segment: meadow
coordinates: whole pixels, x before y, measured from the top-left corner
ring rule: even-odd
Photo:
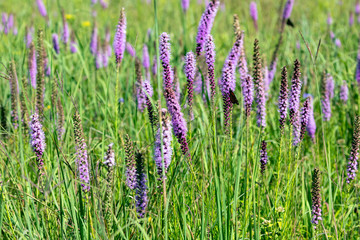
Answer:
[[[0,239],[328,239],[360,239],[358,155],[360,144],[359,90],[360,82],[360,3],[356,0],[299,1],[295,0],[222,0],[218,1],[184,0],[67,0],[1,1],[0,45]]]

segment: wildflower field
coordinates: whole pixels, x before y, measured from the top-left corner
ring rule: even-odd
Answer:
[[[1,2],[0,43],[0,239],[317,239],[360,239],[360,177],[357,173],[360,142],[360,39],[360,2],[356,0],[329,0],[325,1],[275,0],[85,0],[11,0]]]

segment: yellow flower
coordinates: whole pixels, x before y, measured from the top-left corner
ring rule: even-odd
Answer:
[[[65,17],[67,20],[74,19],[74,15],[70,14],[65,14]]]
[[[50,109],[52,107],[49,105],[48,104],[47,109]]]
[[[84,21],[81,23],[82,27],[87,27],[91,26],[91,25],[90,21]]]
[[[152,220],[152,218],[150,216],[148,219],[148,222],[151,222]]]

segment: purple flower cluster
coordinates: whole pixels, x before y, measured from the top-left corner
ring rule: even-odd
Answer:
[[[170,44],[170,39],[167,33],[165,32],[161,34],[159,42],[160,60],[163,67],[163,83],[164,89],[171,88],[172,88],[173,80],[173,73],[170,64],[171,49]]]
[[[254,65],[253,70],[253,75],[255,86],[256,95],[257,111],[257,123],[258,127],[266,128],[266,103],[265,88],[263,76],[261,70],[262,70],[261,65],[261,60],[259,54],[259,42],[256,38],[254,44],[254,50],[253,61]]]
[[[197,46],[196,47],[196,53],[198,57],[202,51],[203,51],[205,42],[207,38],[208,35],[210,34],[213,23],[220,3],[216,0],[211,0],[213,1],[210,1],[205,10],[202,16],[198,27],[198,31],[196,39]]]
[[[311,221],[314,226],[314,229],[316,229],[319,222],[320,221],[322,221],[322,214],[321,203],[320,184],[320,173],[318,168],[315,168],[313,174],[312,185],[312,189],[311,193],[312,197],[312,221]]]
[[[322,94],[321,101],[323,116],[323,121],[329,121],[331,117],[331,94],[332,96],[331,90],[333,90],[331,82],[329,85],[329,81],[332,81],[332,79],[331,75],[324,73],[323,79],[322,90]]]
[[[307,130],[308,134],[312,140],[314,142],[315,142],[316,124],[314,116],[313,105],[313,99],[310,95],[309,113],[309,118],[307,126]]]
[[[31,122],[30,120],[29,125],[30,143],[36,156],[36,160],[38,165],[38,169],[41,173],[44,164],[43,155],[46,147],[44,130],[43,132],[41,121],[40,123],[39,117],[37,113],[34,113],[31,117]]]
[[[358,47],[357,62],[355,76],[355,78],[360,88],[360,39],[359,41]]]
[[[296,59],[294,63],[294,69],[293,76],[291,82],[292,83],[290,93],[289,101],[290,123],[292,124],[293,128],[293,144],[296,145],[300,142],[300,113],[299,109],[300,105],[301,83],[300,76],[301,75],[300,70],[300,62]]]
[[[212,35],[209,34],[206,41],[205,48],[205,56],[208,69],[208,76],[210,84],[211,90],[211,100],[214,101],[216,92],[215,79],[215,72],[214,74],[215,66],[215,57],[216,53],[215,50],[215,46],[214,41]]]
[[[256,2],[252,1],[250,4],[250,15],[252,19],[256,30],[258,30],[258,15]]]
[[[126,44],[125,48],[127,52],[128,52],[130,56],[135,57],[136,53],[135,48],[128,42],[126,42]]]
[[[119,67],[124,55],[126,39],[126,20],[125,11],[123,7],[120,14],[119,20],[114,38],[113,44],[114,52],[116,59],[117,66]]]
[[[63,26],[62,33],[62,37],[61,39],[64,44],[67,45],[69,41],[70,37],[69,25],[68,24],[65,17],[64,11],[62,11],[62,16]]]
[[[146,175],[144,165],[144,158],[142,153],[138,152],[136,152],[136,194],[135,198],[136,202],[136,210],[138,214],[138,218],[143,218],[145,215],[147,204],[148,202],[146,181]]]
[[[29,48],[31,44],[33,41],[34,29],[34,27],[26,27],[26,33],[24,38],[24,42],[25,42],[27,48]]]
[[[186,54],[185,61],[184,72],[187,79],[188,100],[189,111],[191,121],[193,118],[192,108],[193,96],[193,87],[196,70],[196,61],[194,53],[190,51]]]
[[[346,104],[348,100],[348,96],[349,92],[347,84],[345,80],[343,81],[343,85],[341,85],[340,90],[340,101],[341,99],[343,103]]]
[[[294,3],[294,0],[287,0],[287,1],[284,8],[283,13],[283,22],[286,22],[284,21],[290,18]]]
[[[301,111],[301,125],[300,140],[304,140],[303,139],[305,135],[306,129],[308,125],[309,121],[311,104],[311,97],[307,97],[307,98],[304,103],[303,107]]]
[[[47,12],[44,4],[42,0],[36,0],[38,8],[38,9],[40,13],[43,17],[47,17]]]
[[[274,63],[273,61],[271,65],[270,63],[268,74],[268,83],[270,86],[270,84],[273,80],[275,75],[277,64],[277,58],[275,58]]]
[[[355,178],[358,167],[358,156],[360,145],[360,118],[357,114],[357,116],[355,116],[354,126],[352,143],[352,147],[350,153],[347,169],[347,183],[350,183]]]
[[[286,119],[287,114],[287,110],[288,104],[287,106],[288,100],[288,87],[287,70],[285,66],[284,66],[282,70],[281,80],[280,91],[278,101],[278,105],[280,117],[279,121],[280,123],[280,127],[281,133],[283,133]]]
[[[172,124],[174,132],[174,135],[177,137],[178,141],[181,145],[182,153],[189,156],[191,159],[190,155],[188,145],[186,138],[187,132],[188,131],[187,127],[186,122],[181,111],[181,108],[179,103],[176,98],[175,93],[172,88],[166,88],[164,93],[168,110],[172,118]]]
[[[77,53],[77,45],[75,37],[75,34],[72,30],[70,44],[70,49],[71,53]]]
[[[249,118],[250,116],[252,103],[253,101],[253,84],[251,76],[247,75],[247,76],[244,81],[241,82],[243,97],[244,106],[246,118]]]
[[[266,169],[266,166],[268,162],[267,145],[267,144],[264,139],[261,144],[260,155],[260,162],[261,174],[265,174],[264,173]]]
[[[155,163],[157,167],[157,171],[159,176],[159,180],[161,180],[163,176],[163,168],[165,171],[164,175],[166,179],[166,176],[167,170],[171,162],[172,152],[171,144],[172,140],[172,129],[169,117],[167,115],[167,111],[166,109],[162,109],[162,114],[161,112],[162,119],[161,123],[162,129],[162,143],[161,140],[161,135],[160,128],[158,128],[155,138],[154,153],[154,157]],[[162,157],[162,152],[164,157],[163,159]]]
[[[115,158],[115,154],[113,148],[113,143],[112,143],[108,145],[108,149],[106,155],[104,156],[104,160],[103,164],[107,166],[109,168],[110,168],[116,165]]]
[[[98,47],[98,30],[97,25],[95,22],[92,30],[90,45],[90,51],[94,57],[95,56],[96,56],[97,51]]]
[[[136,186],[136,170],[135,161],[134,148],[133,143],[128,135],[126,133],[125,138],[125,147],[124,145],[125,153],[126,173],[126,182],[127,184],[130,189],[134,190]]]
[[[142,62],[144,67],[146,71],[146,78],[149,79],[150,79],[150,60],[148,48],[146,44],[145,45],[144,43],[143,48],[142,54],[143,60]]]
[[[183,11],[186,13],[189,7],[190,1],[191,0],[182,0],[181,3]]]
[[[29,55],[28,62],[29,79],[33,88],[36,89],[36,77],[37,73],[36,52],[34,43],[32,42],[30,45]]]
[[[55,32],[54,34],[52,34],[53,49],[54,48],[56,54],[59,54],[60,53],[60,49],[58,36]]]

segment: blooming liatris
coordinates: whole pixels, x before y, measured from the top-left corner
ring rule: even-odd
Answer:
[[[181,111],[181,108],[179,103],[176,98],[175,93],[172,88],[166,88],[164,93],[168,110],[172,118],[172,124],[174,132],[174,134],[176,137],[181,146],[182,154],[187,155],[191,160],[191,156],[190,156],[188,144],[186,139],[187,131],[188,131],[187,127],[186,122]]]
[[[47,12],[44,4],[42,0],[36,0],[38,8],[38,9],[40,13],[43,17],[47,17]]]
[[[143,153],[142,153],[138,151],[136,153],[136,197],[135,195],[136,202],[136,210],[138,214],[138,218],[143,218],[145,215],[147,205],[148,201],[147,195],[146,176],[144,164],[144,160]]]
[[[173,75],[172,70],[170,64],[170,54],[171,56],[170,47],[170,39],[167,33],[163,32],[160,37],[159,44],[160,60],[163,67],[163,85],[165,89],[170,88],[172,88],[173,79]]]
[[[330,13],[328,13],[327,22],[328,25],[331,25],[333,21]]]
[[[327,83],[326,87],[328,92],[329,92],[330,99],[332,99],[334,96],[334,92],[335,84],[333,78],[330,74],[327,74]]]
[[[176,65],[173,69],[173,73],[174,81],[173,86],[174,84],[174,90],[176,97],[177,101],[181,102],[180,101],[181,95],[180,83],[179,78],[177,72],[177,70]]]
[[[253,63],[254,63],[253,70],[253,77],[255,85],[256,98],[257,108],[257,123],[258,127],[266,128],[266,108],[265,88],[264,81],[262,73],[261,61],[259,51],[259,42],[256,38],[254,44],[254,48]]]
[[[205,54],[206,62],[208,69],[208,76],[210,84],[211,90],[211,99],[213,103],[214,101],[216,92],[215,85],[215,72],[214,74],[215,66],[215,57],[216,53],[215,50],[215,46],[214,41],[212,35],[209,34],[206,41],[205,48]]]
[[[341,84],[340,90],[340,94],[339,92],[340,98],[340,100],[345,104],[347,103],[348,99],[348,94],[349,92],[348,87],[346,82],[344,79],[343,84],[342,86]]]
[[[112,143],[108,145],[108,149],[105,156],[104,157],[104,161],[103,163],[107,168],[106,187],[105,200],[103,203],[103,205],[104,219],[109,232],[111,232],[112,224],[112,218],[111,214],[113,194],[112,192],[113,178],[114,169],[115,163],[115,154],[113,148],[113,143]]]
[[[301,125],[300,140],[304,140],[303,139],[305,135],[306,129],[308,125],[309,121],[310,113],[311,97],[308,97],[305,101],[303,105],[303,107],[301,111]]]
[[[197,36],[196,39],[197,46],[196,47],[196,53],[198,57],[202,51],[203,51],[205,42],[208,35],[210,34],[213,23],[220,3],[216,0],[211,0],[213,1],[210,1],[202,15],[201,19],[199,23]]]
[[[130,56],[135,57],[136,53],[135,48],[128,42],[127,41],[125,46],[126,52],[128,52]]]
[[[33,40],[34,28],[32,27],[26,27],[26,33],[24,39],[24,40],[26,44],[26,48],[29,48],[31,43],[33,42]]]
[[[251,78],[252,77],[248,75],[245,79],[241,84],[242,88],[243,98],[245,113],[246,118],[248,119],[250,116],[251,112],[251,108],[253,100],[253,83]]]
[[[125,11],[123,7],[120,14],[119,20],[114,38],[113,44],[114,52],[116,59],[117,66],[119,67],[124,55],[126,39],[126,20]]]
[[[359,87],[360,87],[360,40],[359,38],[358,47],[357,62],[355,76],[355,78],[357,82]]]
[[[95,21],[92,31],[90,45],[90,51],[93,56],[96,56],[98,45],[98,30],[96,22]]]
[[[157,74],[157,59],[155,55],[153,58],[152,69],[151,67],[152,73],[154,76]]]
[[[74,131],[75,144],[76,156],[76,162],[78,170],[79,178],[83,192],[87,194],[90,190],[90,174],[88,158],[87,150],[87,146],[85,142],[82,125],[79,113],[76,110],[73,117]]]
[[[193,95],[193,87],[196,70],[196,61],[194,53],[190,51],[190,52],[187,53],[185,57],[185,64],[184,69],[185,75],[187,79],[188,100],[189,112],[190,118],[192,121],[193,117],[192,109]]]
[[[63,26],[62,33],[62,37],[61,39],[64,44],[67,45],[69,41],[70,37],[69,26],[66,20],[65,15],[63,10],[62,12],[62,18]]]
[[[105,155],[103,164],[107,166],[109,168],[110,168],[116,165],[115,160],[115,154],[113,148],[113,143],[112,143],[108,145],[108,149],[106,155]]]
[[[264,139],[261,143],[260,156],[260,162],[261,174],[264,174],[265,170],[266,170],[266,166],[268,162],[267,145],[267,144]]]
[[[36,54],[37,54],[36,58],[37,62],[36,64],[37,68],[36,87],[36,110],[41,119],[42,118],[44,106],[45,78],[45,72],[44,70],[45,66],[44,61],[45,53],[43,39],[43,30],[39,29],[38,32],[37,41],[37,45]]]
[[[191,0],[181,0],[181,5],[184,12],[185,13],[186,13],[189,7],[190,1]]]
[[[160,121],[161,123],[162,137],[162,143],[161,141],[161,137],[160,126],[158,129],[155,137],[154,154],[154,158],[157,169],[158,174],[159,176],[159,180],[163,179],[163,177],[167,178],[166,177],[167,170],[171,162],[172,152],[171,144],[172,140],[172,129],[170,119],[167,113],[166,109],[162,109],[161,116],[162,120]],[[162,159],[162,153],[164,157]],[[164,168],[164,172],[163,174],[163,170]]]
[[[33,88],[36,89],[36,77],[37,73],[36,56],[36,52],[34,43],[32,42],[30,45],[28,61],[28,67],[29,75],[29,79]]]
[[[125,150],[125,154],[126,172],[126,182],[129,188],[133,190],[135,189],[136,185],[136,174],[135,161],[134,148],[133,143],[129,136],[126,133],[125,138],[125,147],[124,145]]]
[[[75,34],[72,30],[71,34],[70,47],[70,48],[71,53],[76,53],[77,51],[77,45],[75,37]]]
[[[44,132],[42,128],[42,124],[40,123],[38,114],[34,113],[31,117],[31,121],[29,123],[30,145],[31,144],[33,151],[36,155],[36,159],[38,168],[40,175],[43,175],[42,170],[44,163],[43,156],[46,146],[45,140],[45,136]]]
[[[331,80],[330,75],[329,75],[324,72],[322,80],[322,90],[321,103],[323,115],[323,121],[329,121],[331,117],[331,91],[330,93],[331,88],[329,88],[329,80]]]
[[[358,167],[358,156],[360,145],[360,116],[356,115],[358,116],[355,116],[354,126],[352,144],[347,169],[347,183],[350,183],[355,178]]]
[[[58,36],[55,32],[53,35],[52,33],[52,38],[53,46],[55,53],[58,54],[60,53],[59,42]]]
[[[283,22],[284,24],[286,20],[290,18],[294,3],[294,0],[287,0],[287,1],[284,8],[283,13]]]
[[[312,180],[312,188],[311,192],[312,198],[312,219],[311,221],[314,226],[314,229],[316,229],[319,222],[320,221],[322,221],[322,214],[321,203],[320,184],[320,173],[318,168],[315,168],[313,173]]]
[[[143,62],[142,60],[142,62],[144,67],[146,71],[146,78],[149,79],[150,79],[150,59],[147,45],[145,43],[143,46],[142,57]]]
[[[282,135],[284,131],[284,130],[287,113],[288,93],[288,87],[287,70],[285,66],[284,66],[282,70],[281,79],[280,91],[278,101],[278,105],[280,117],[279,121],[280,123],[280,128]]]
[[[315,119],[314,117],[313,104],[313,100],[311,96],[310,97],[310,98],[309,119],[307,126],[307,130],[308,134],[312,140],[314,143],[315,141],[316,125]]]
[[[256,2],[252,1],[250,4],[250,15],[253,21],[256,31],[258,30],[258,15]]]
[[[296,59],[294,63],[294,69],[293,76],[291,82],[291,87],[289,101],[289,109],[290,123],[292,124],[293,128],[293,144],[296,145],[300,142],[300,109],[299,111],[300,103],[301,85],[300,74],[301,76],[300,69],[300,62]]]
[[[153,90],[149,80],[147,79],[143,80],[141,72],[141,64],[139,59],[136,59],[135,64],[136,73],[137,83],[137,95],[138,107],[141,112],[143,111],[147,104],[148,98],[148,94],[151,98],[153,94]]]
[[[341,48],[342,44],[341,46],[341,42],[340,39],[336,38],[335,41],[335,45],[339,48]]]
[[[352,11],[350,11],[349,20],[349,25],[350,27],[353,26],[354,22],[354,15]]]

